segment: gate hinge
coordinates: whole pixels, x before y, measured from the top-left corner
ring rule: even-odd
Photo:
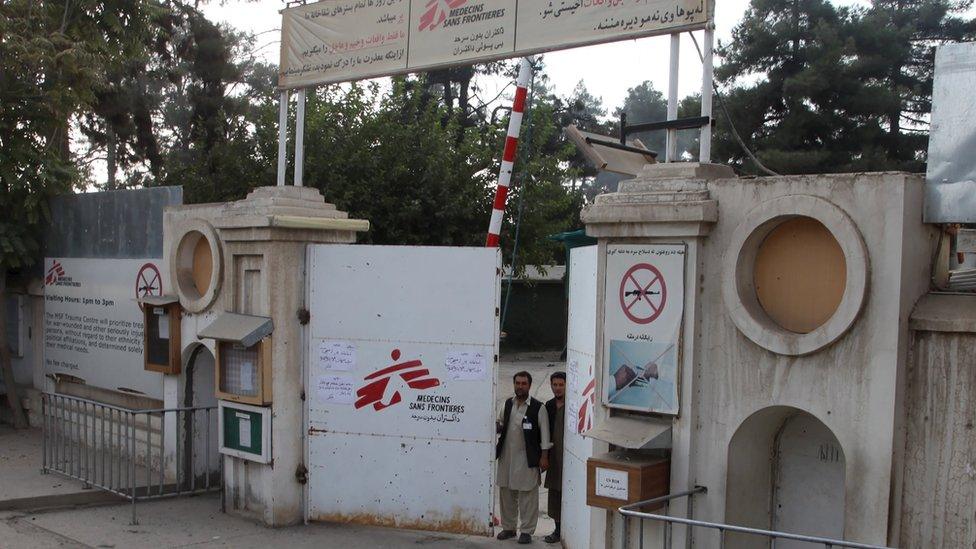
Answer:
[[[297,317],[301,325],[307,325],[310,320],[310,312],[307,308],[302,308],[297,311]]]
[[[300,393],[300,398],[303,403],[306,399],[306,394],[304,390],[303,389]]]
[[[308,471],[304,464],[299,464],[296,470],[295,475],[297,481],[301,484],[307,484],[308,478]]]

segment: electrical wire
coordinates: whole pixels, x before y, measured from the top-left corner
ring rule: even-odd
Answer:
[[[777,176],[782,175],[766,167],[752,152],[741,137],[734,124],[723,97],[718,87],[713,80],[711,84],[715,95],[718,98],[720,107],[726,118],[732,133],[742,149],[759,169],[769,175]],[[694,33],[689,32],[697,51],[701,61],[704,63],[704,57]]]

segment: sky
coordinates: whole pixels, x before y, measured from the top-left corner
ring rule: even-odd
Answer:
[[[567,97],[581,80],[593,96],[601,97],[609,113],[622,104],[628,89],[648,80],[652,81],[655,88],[665,94],[668,87],[669,36],[660,36],[546,53],[543,58],[545,69],[556,94]],[[252,3],[231,2],[221,5],[217,2],[205,5],[202,10],[213,21],[226,23],[243,31],[259,34],[255,49],[264,60],[278,64],[281,17],[278,11],[284,7],[282,0],[260,0]],[[692,40],[684,32],[680,46],[679,97],[701,92],[702,83],[702,65]],[[750,0],[717,0],[716,5],[716,40],[728,43],[733,28],[741,20]],[[497,93],[494,82],[482,82],[484,97],[491,98]],[[697,31],[696,35],[701,45],[703,32]]]

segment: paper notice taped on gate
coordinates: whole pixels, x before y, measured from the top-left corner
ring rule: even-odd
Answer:
[[[487,358],[483,352],[479,351],[465,351],[455,350],[447,353],[445,361],[445,367],[451,380],[484,380],[487,376]]]
[[[352,342],[342,341],[324,340],[320,342],[318,349],[318,364],[323,370],[330,371],[351,371],[355,369],[357,360],[357,348]]]
[[[319,403],[328,404],[341,404],[350,405],[355,403],[355,383],[354,378],[340,375],[325,375],[319,377],[316,387],[316,398]]]

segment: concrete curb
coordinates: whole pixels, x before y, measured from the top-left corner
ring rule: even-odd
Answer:
[[[34,511],[58,509],[79,506],[117,504],[124,503],[128,500],[111,493],[96,489],[81,492],[30,497],[12,499],[0,501],[0,512],[17,511]]]

